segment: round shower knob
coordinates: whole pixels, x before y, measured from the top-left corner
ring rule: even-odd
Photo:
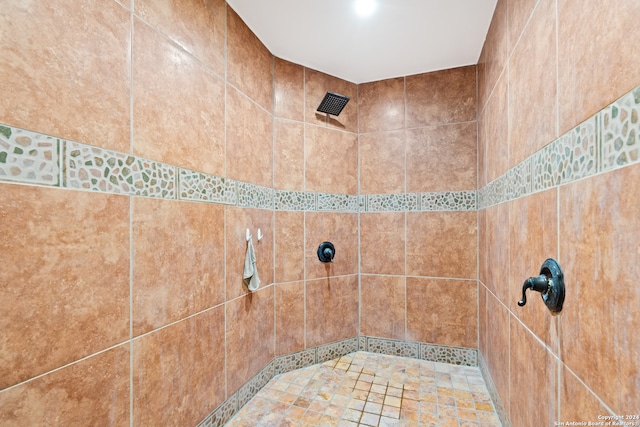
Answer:
[[[321,262],[326,263],[332,262],[335,255],[335,249],[334,245],[330,242],[322,242],[319,246],[317,252],[318,257]]]

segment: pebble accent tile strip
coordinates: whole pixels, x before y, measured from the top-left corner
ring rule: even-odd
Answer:
[[[418,211],[418,195],[414,193],[400,194],[373,194],[364,196],[365,198],[365,207],[364,211],[369,212],[399,212]]]
[[[175,167],[129,155],[69,141],[64,141],[64,183],[66,188],[139,196],[156,197],[166,199],[176,199],[176,171]]]
[[[260,209],[274,209],[274,193],[273,189],[264,187],[242,182],[237,182],[236,188],[237,190],[237,206]]]
[[[57,186],[59,182],[59,140],[53,137],[15,128],[0,125],[0,180],[12,181],[26,183]]]
[[[348,212],[358,213],[358,197],[355,195],[335,194],[321,193],[317,193],[317,207],[318,211]]]
[[[371,337],[367,337],[367,351],[374,353],[407,357],[418,359],[419,355],[420,344],[416,342],[407,342]]]
[[[533,191],[538,191],[553,187],[595,174],[597,170],[596,163],[596,152],[597,148],[595,118],[592,118],[583,123],[545,147],[532,157],[532,166],[534,179],[533,184]]]
[[[640,161],[640,86],[621,98],[603,110],[601,114],[602,126],[602,145],[601,149],[602,159],[600,171],[607,171]]]
[[[488,184],[478,191],[478,209],[482,209],[529,194],[572,182],[590,176],[640,162],[640,87],[637,87],[607,107],[546,146],[506,173]]]
[[[477,208],[477,192],[474,190],[472,191],[441,192],[427,193],[420,193],[420,211],[475,211]]]
[[[414,426],[469,426],[500,427],[500,422],[478,367],[465,367],[401,357],[361,352],[355,352],[326,362],[277,376],[231,419],[227,426],[389,426],[393,425]]]
[[[281,356],[276,358],[274,372],[277,375],[295,370],[315,364],[317,359],[316,349],[312,348],[297,353]]]
[[[182,200],[187,200],[208,202],[226,204],[235,203],[237,199],[235,196],[235,183],[230,180],[224,178],[184,169],[180,169],[179,180],[179,198]],[[233,193],[233,197],[229,196]]]
[[[420,345],[420,358],[426,360],[452,364],[457,365],[474,366],[478,366],[478,351],[475,349],[451,347],[422,343]]]
[[[311,193],[294,191],[275,190],[275,210],[298,211],[315,211],[317,206],[315,193]]]
[[[320,363],[329,360],[354,352],[358,350],[358,338],[356,337],[351,338],[336,342],[322,345],[317,347],[317,363]]]
[[[274,367],[275,365],[274,360],[270,361],[263,369],[250,380],[241,387],[237,393],[239,407],[243,406],[255,396],[275,375]]]

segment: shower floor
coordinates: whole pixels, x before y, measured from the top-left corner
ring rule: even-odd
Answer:
[[[414,426],[501,427],[479,368],[453,365],[371,353],[360,351],[323,363],[276,376],[228,422],[227,426]]]

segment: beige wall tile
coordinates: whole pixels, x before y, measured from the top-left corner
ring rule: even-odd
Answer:
[[[303,66],[278,58],[274,58],[274,116],[276,117],[299,121],[304,121],[305,108],[304,103],[304,95],[305,91],[304,82],[304,75],[305,71]]]
[[[308,348],[356,336],[358,332],[358,279],[356,275],[333,277],[306,281],[307,300],[306,305],[306,344]]]
[[[133,425],[195,425],[224,401],[224,360],[225,339],[224,334],[224,306],[218,307],[149,334],[133,342]]]
[[[304,212],[292,212],[276,211],[275,214],[276,262],[275,282],[288,282],[304,280],[305,255],[304,238]]]
[[[229,301],[249,292],[247,287],[243,280],[244,263],[247,249],[246,231],[248,227],[253,238],[253,243],[256,256],[258,274],[261,282],[260,287],[264,287],[274,282],[274,249],[273,240],[275,236],[274,227],[274,213],[268,210],[240,208],[232,206],[227,206],[225,215],[226,227],[226,300]],[[264,236],[262,240],[257,241],[257,231],[259,227]]]
[[[276,355],[284,355],[300,351],[305,348],[305,285],[303,281],[300,282],[282,283],[277,284],[276,289]]]
[[[360,134],[358,138],[360,177],[360,194],[391,194],[404,192],[405,186],[405,131],[400,131]]]
[[[216,0],[204,2],[193,0],[173,0],[162,2],[156,2],[149,0],[137,0],[135,4],[135,14],[167,36],[183,49],[190,53],[202,62],[219,76],[224,76],[225,66],[225,46],[226,4],[224,0]]]
[[[303,191],[305,178],[304,167],[305,167],[304,152],[305,127],[303,123],[279,119],[275,118],[273,125],[273,142],[274,146],[273,153],[273,167],[274,171],[273,188],[280,190],[284,190]]]
[[[631,41],[628,36],[637,33],[637,17],[640,13],[640,3],[634,0],[624,0],[614,3],[603,2],[596,0],[558,0],[558,67],[560,134],[565,133],[640,83],[640,67],[635,66],[640,62],[640,45]],[[589,25],[585,25],[581,16],[592,16]]]
[[[248,96],[271,113],[273,109],[273,57],[268,50],[231,7],[227,7],[227,82]]]
[[[358,85],[358,100],[359,132],[364,133],[371,132],[388,131],[402,129],[405,127],[405,80],[402,76],[401,78],[388,79],[370,83],[366,83]]]
[[[517,199],[511,202],[509,207],[510,211],[509,263],[510,269],[509,285],[512,290],[507,304],[515,315],[541,340],[558,354],[558,318],[551,315],[548,309],[537,293],[528,291],[527,305],[520,308],[517,304],[521,297],[521,286],[527,278],[539,275],[541,265],[548,258],[558,259],[557,247],[558,241],[557,189],[552,189],[544,192]]]
[[[226,360],[227,396],[230,396],[264,367],[275,356],[274,339],[274,287],[270,286],[226,303]]]
[[[450,123],[456,123],[476,120],[476,66],[470,66],[409,76],[406,77],[406,127],[429,126]]]
[[[478,300],[477,281],[473,280],[465,281],[407,277],[406,281],[407,321],[407,340],[412,341],[417,341],[451,346],[477,348],[478,324]]]
[[[509,167],[513,167],[552,141],[557,137],[557,94],[556,49],[555,0],[541,0],[526,28],[510,59],[509,66],[509,105],[508,109],[509,119]]]
[[[377,276],[361,275],[360,334],[369,336],[405,340],[405,301],[406,297],[405,288],[405,278],[401,276]]]
[[[271,114],[266,111],[243,94],[227,84],[227,95],[226,106],[227,110],[226,129],[226,153],[227,177],[237,180],[271,188],[273,184],[273,122]]]
[[[358,139],[356,134],[349,133],[307,124],[305,132],[305,157],[306,191],[346,194],[357,194]]]
[[[640,180],[640,164],[573,183],[560,189],[560,262],[566,277],[566,296],[561,318],[561,354],[566,365],[616,413],[623,413],[637,404],[635,389],[640,377],[639,361],[636,355],[640,353],[640,317],[636,314],[640,301],[640,292],[636,284],[640,271],[640,263],[636,262],[640,229],[637,215],[640,210],[640,200],[632,183]],[[602,357],[588,357],[595,354],[606,355]]]
[[[406,178],[407,192],[424,192],[455,191],[475,189],[477,180],[476,172],[477,158],[477,126],[475,122],[436,126],[407,130]]]
[[[0,422],[3,426],[84,425],[107,425],[124,427],[130,425],[129,396],[129,371],[130,359],[129,344],[124,344],[78,362],[0,393]]]
[[[357,214],[345,213],[317,212],[307,212],[306,216],[305,229],[305,257],[306,279],[313,279],[354,274],[358,274],[358,227]],[[332,263],[322,263],[317,256],[317,248],[324,241],[333,242],[335,249],[335,257]]]
[[[225,282],[224,239],[224,207],[220,205],[139,198],[133,199],[133,282],[132,305],[134,335],[138,335],[168,324],[224,302]]]
[[[86,0],[76,1],[54,0],[50,2],[5,2],[1,18],[3,53],[0,57],[0,80],[3,86],[3,94],[0,99],[1,122],[48,134],[124,152],[130,152],[130,108],[129,75],[130,17],[128,12],[112,0]]]
[[[196,59],[168,40],[162,35],[135,18],[134,28],[133,61],[134,96],[133,107],[134,130],[133,153],[140,156],[224,177],[224,83],[220,78],[202,66]]]
[[[407,217],[406,274],[412,276],[448,277],[455,278],[477,278],[477,214],[473,212],[408,212]]]
[[[405,271],[405,213],[401,212],[391,213],[360,213],[360,244],[361,272],[367,274],[384,274],[403,275]]]
[[[0,327],[3,332],[0,336],[0,390],[122,342],[129,337],[129,201],[126,197],[53,189],[2,184],[3,201],[0,205],[0,222],[6,230],[0,243],[3,262],[0,271]]]

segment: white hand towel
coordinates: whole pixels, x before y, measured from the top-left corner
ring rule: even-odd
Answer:
[[[249,239],[247,245],[247,250],[245,258],[243,278],[245,283],[250,291],[254,291],[258,289],[260,282],[257,269],[255,251],[252,243],[252,239]]]

